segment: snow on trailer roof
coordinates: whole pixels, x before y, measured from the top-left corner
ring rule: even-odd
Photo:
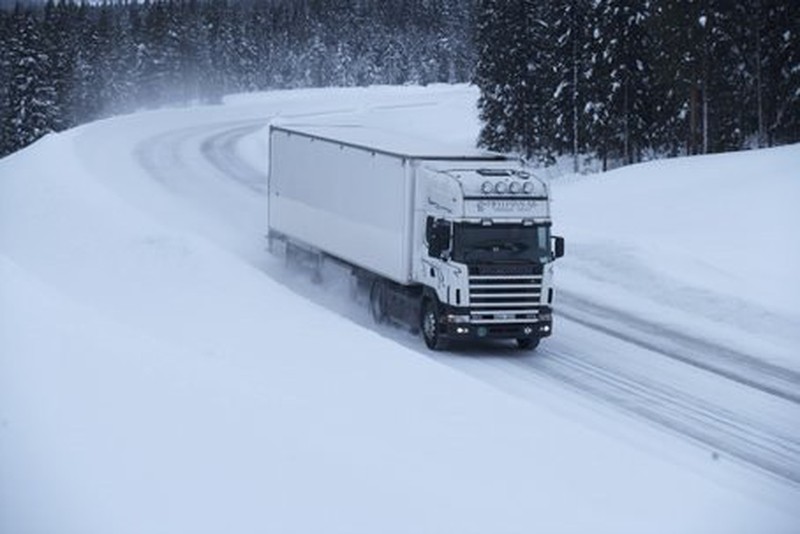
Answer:
[[[337,143],[343,145],[398,157],[412,159],[449,160],[475,160],[502,161],[510,159],[502,154],[467,146],[452,144],[399,132],[357,124],[294,124],[272,124],[269,128]]]

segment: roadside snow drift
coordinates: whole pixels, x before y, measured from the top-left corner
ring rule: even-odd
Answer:
[[[632,166],[588,179],[556,181],[554,219],[570,240],[570,254],[560,267],[561,284],[570,291],[649,318],[746,351],[762,359],[800,371],[800,241],[792,236],[791,229],[800,227],[800,173],[800,145],[765,150],[658,161]]]
[[[264,125],[275,116],[366,113],[379,123],[429,136],[448,135],[453,142],[472,143],[477,132],[474,89],[461,87],[297,91],[233,98],[224,106],[144,113],[99,122],[47,138],[0,161],[0,533],[279,532],[797,532],[800,514],[783,504],[799,493],[711,459],[701,464],[692,453],[660,454],[658,433],[643,427],[640,440],[623,440],[613,427],[639,424],[626,419],[604,431],[585,405],[556,411],[551,387],[542,391],[542,404],[520,401],[431,358],[421,345],[402,343],[297,294],[285,283],[293,276],[263,250]],[[657,163],[556,185],[556,222],[572,248],[558,275],[568,293],[595,300],[598,294],[627,309],[653,311],[652,300],[673,311],[666,318],[685,325],[687,314],[700,313],[725,337],[727,320],[777,326],[765,333],[771,359],[788,362],[797,320],[796,284],[780,287],[798,272],[797,244],[786,240],[799,221],[790,201],[799,197],[793,168],[800,150],[789,149]],[[742,341],[758,345],[760,332]]]

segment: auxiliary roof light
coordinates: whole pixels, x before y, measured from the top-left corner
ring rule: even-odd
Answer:
[[[509,189],[512,194],[517,194],[521,192],[522,190],[522,185],[520,182],[516,181],[512,181],[510,184]]]
[[[481,188],[484,194],[488,194],[492,192],[494,188],[493,184],[489,181],[484,181]]]
[[[524,193],[529,194],[533,193],[534,189],[534,184],[531,182],[527,182],[523,185],[523,189]]]
[[[499,194],[503,194],[507,192],[508,188],[508,184],[505,182],[503,182],[502,181],[497,183],[495,187],[495,191]]]

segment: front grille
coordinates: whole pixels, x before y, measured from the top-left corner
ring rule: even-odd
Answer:
[[[521,275],[542,274],[543,270],[543,266],[538,264],[479,264],[469,266],[469,271],[471,275]]]
[[[469,278],[471,322],[477,324],[507,324],[536,322],[541,304],[542,277],[541,270],[527,266],[523,269],[491,269],[494,274],[486,274],[491,270],[484,268],[471,268]],[[514,271],[520,274],[505,274]]]

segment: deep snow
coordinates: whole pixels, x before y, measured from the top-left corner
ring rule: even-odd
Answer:
[[[472,87],[441,87],[295,91],[233,97],[222,106],[145,113],[103,121],[47,138],[0,161],[0,532],[521,532],[540,531],[794,532],[800,524],[799,512],[789,505],[800,490],[681,443],[638,421],[582,403],[553,381],[527,385],[524,395],[511,395],[482,380],[485,365],[464,373],[457,354],[431,357],[419,340],[360,322],[355,305],[329,306],[264,251],[264,125],[275,118],[345,116],[469,147],[478,132]],[[788,229],[798,227],[796,165],[800,149],[796,146],[767,151],[652,163],[598,176],[554,180],[556,229],[568,238],[568,255],[557,267],[558,287],[570,295],[705,336],[771,362],[797,369],[797,271],[800,255]],[[557,327],[551,346],[577,345],[592,353],[597,336]]]
[[[606,301],[609,305],[634,311],[638,315],[735,347],[761,358],[800,371],[800,280],[800,240],[793,238],[789,229],[800,227],[800,182],[796,168],[800,160],[800,145],[775,149],[650,162],[578,181],[566,179],[556,186],[555,219],[570,239],[570,256],[560,267],[559,275],[564,286],[577,293]]]

